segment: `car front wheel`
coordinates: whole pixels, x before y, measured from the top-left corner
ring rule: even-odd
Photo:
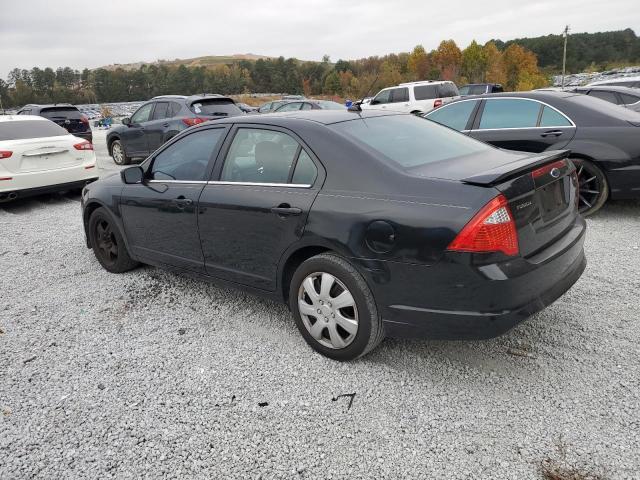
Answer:
[[[334,254],[321,254],[308,259],[300,265],[294,274],[290,286],[289,301],[298,329],[311,347],[320,353],[332,359],[344,361],[354,359],[364,355],[377,346],[384,337],[383,326],[372,293],[364,279],[348,261]]]
[[[106,212],[104,208],[100,207],[93,212],[89,220],[89,234],[90,242],[96,257],[100,264],[108,271],[114,273],[121,273],[133,269],[139,264],[129,256],[122,236],[110,217]]]
[[[118,165],[126,165],[130,164],[131,160],[126,154],[120,140],[116,140],[112,143],[111,150],[111,155],[114,161]]]

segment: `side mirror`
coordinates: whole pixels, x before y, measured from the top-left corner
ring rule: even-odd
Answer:
[[[131,119],[128,117],[126,117],[121,120],[121,124],[129,126],[131,123]]]
[[[122,179],[125,184],[134,184],[141,183],[143,179],[144,173],[142,167],[138,166],[134,166],[121,170],[120,174]]]

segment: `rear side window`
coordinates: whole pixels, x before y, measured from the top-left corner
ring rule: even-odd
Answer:
[[[554,127],[571,126],[570,122],[565,116],[561,114],[557,111],[547,106],[544,106],[543,111],[540,122],[540,127]]]
[[[167,180],[200,181],[204,180],[204,176],[211,156],[217,144],[221,139],[225,129],[217,128],[197,131],[177,141],[158,154],[153,161],[151,169],[151,178],[155,180]]]
[[[216,99],[212,98],[206,99],[206,98],[192,103],[190,108],[193,113],[214,116],[233,116],[242,114],[242,112],[236,104],[231,99]]]
[[[290,170],[299,151],[299,143],[289,135],[282,132],[269,130],[248,128],[239,128],[229,149],[222,171],[221,180],[231,182],[270,183],[288,183]]]
[[[169,107],[167,111],[167,118],[171,118],[174,117],[180,112],[181,108],[180,104],[179,104],[175,102],[169,102]]]
[[[589,95],[606,101],[612,103],[617,104],[618,102],[616,95],[612,92],[604,91],[599,91],[593,90],[589,92]]]
[[[50,121],[42,121],[34,120],[30,121],[0,122],[0,141],[5,140],[16,140],[49,137],[69,135],[68,131],[54,123]]]
[[[474,100],[475,101],[464,101],[451,103],[434,110],[427,115],[426,118],[459,131],[466,129],[469,118],[478,101]]]
[[[316,179],[317,173],[317,169],[310,157],[304,150],[301,150],[294,172],[292,179],[292,184],[312,185]]]
[[[45,108],[41,110],[40,115],[46,118],[57,118],[80,119],[81,117],[81,112],[77,108],[73,107],[52,107],[50,108]]]
[[[444,160],[491,151],[493,147],[414,115],[395,115],[381,117],[365,118],[337,123],[328,127],[346,136],[355,143],[363,145],[369,149],[378,158],[406,169]]]
[[[511,99],[497,100],[486,100],[479,128],[483,129],[525,128],[536,127],[541,106],[539,102],[517,99]]]
[[[158,120],[163,119],[168,117],[167,112],[169,107],[169,103],[167,102],[158,102],[154,110],[152,120]]]
[[[624,93],[618,93],[622,100],[625,105],[637,103],[639,100],[640,102],[640,97]]]
[[[437,98],[437,90],[435,85],[420,85],[414,87],[414,95],[416,100],[424,100],[433,99]]]
[[[437,85],[439,95],[437,95],[441,98],[458,96],[459,92],[456,86],[450,82],[445,83]]]
[[[295,111],[300,110],[300,109],[302,105],[300,102],[295,102],[291,103],[285,104],[277,108],[276,112],[282,112]]]
[[[409,99],[408,88],[404,87],[406,88],[396,88],[392,90],[391,91],[391,102],[395,103],[400,102],[407,102]]]

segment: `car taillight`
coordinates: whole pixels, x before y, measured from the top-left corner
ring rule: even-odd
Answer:
[[[560,169],[566,166],[566,160],[562,160],[551,163],[532,171],[532,177],[535,179],[545,175],[551,173],[552,170],[556,169]]]
[[[435,99],[434,102],[433,107],[434,109],[439,107],[442,106],[443,102],[442,99]]]
[[[514,220],[506,198],[502,195],[498,195],[483,207],[465,226],[449,246],[448,250],[456,251],[484,253],[493,252],[502,252],[507,255],[514,256],[519,253],[518,237]]]
[[[186,118],[182,119],[183,123],[184,123],[188,126],[193,126],[204,122],[208,119],[197,117],[194,118]]]
[[[11,157],[13,152],[11,151],[0,151],[0,159],[3,159]]]
[[[81,122],[87,126],[89,126],[89,122],[88,118],[84,115],[81,115]]]
[[[74,145],[74,148],[77,150],[94,150],[93,144],[87,141],[85,141]]]

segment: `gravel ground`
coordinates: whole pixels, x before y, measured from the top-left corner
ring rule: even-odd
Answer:
[[[376,351],[355,363],[342,364],[321,357],[306,346],[284,306],[147,267],[120,276],[105,272],[83,244],[78,195],[54,195],[0,207],[0,479],[45,478],[385,478],[543,479],[543,468],[577,470],[586,478],[640,479],[640,331],[640,202],[613,202],[588,222],[588,268],[578,284],[555,304],[501,338],[479,342],[412,341],[386,340]],[[95,132],[101,172],[116,168],[104,152],[104,133]]]

